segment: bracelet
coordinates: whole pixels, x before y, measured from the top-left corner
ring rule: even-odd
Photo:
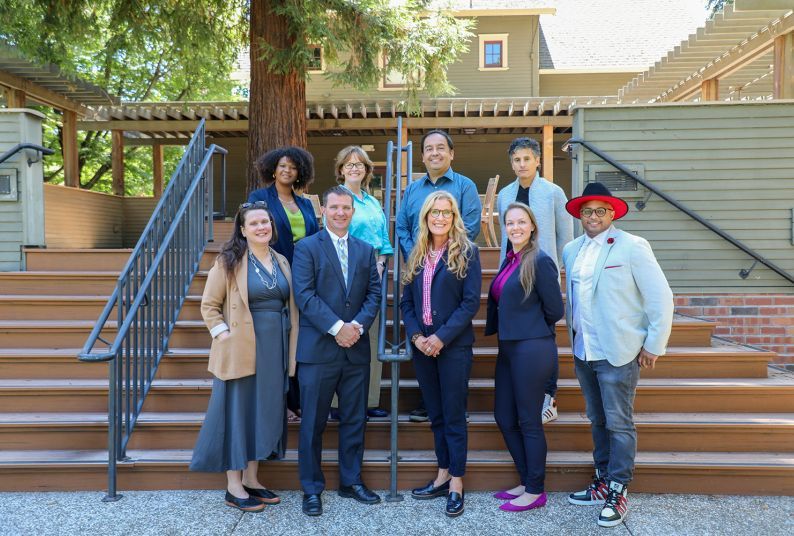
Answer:
[[[420,333],[415,333],[411,338],[411,342],[413,345],[416,341],[421,335]]]

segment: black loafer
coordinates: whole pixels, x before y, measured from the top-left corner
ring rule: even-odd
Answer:
[[[265,509],[265,504],[250,496],[246,498],[239,498],[233,495],[227,490],[225,497],[225,503],[229,506],[245,512],[259,512]]]
[[[371,408],[367,410],[367,416],[371,418],[384,418],[389,417],[389,412],[383,409],[379,408]]]
[[[427,411],[423,408],[418,408],[410,412],[409,417],[410,422],[428,422],[429,418]]]
[[[449,488],[451,478],[441,485],[437,487],[434,486],[434,481],[432,480],[424,487],[412,489],[411,495],[414,499],[421,500],[432,499],[446,495],[449,489]]]
[[[281,502],[280,497],[273,492],[267,489],[263,488],[250,488],[246,486],[243,486],[244,490],[252,497],[263,503],[272,505],[277,504]]]
[[[304,494],[302,505],[302,509],[303,513],[309,516],[320,516],[323,512],[321,499],[319,494]]]
[[[376,504],[381,502],[381,497],[370,490],[363,484],[355,484],[350,486],[340,486],[338,490],[338,496],[346,498],[352,498],[364,504]]]
[[[464,510],[464,493],[450,492],[447,497],[447,502],[445,510],[445,514],[449,517],[456,517],[462,514]]]

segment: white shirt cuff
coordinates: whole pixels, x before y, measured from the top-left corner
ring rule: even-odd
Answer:
[[[352,323],[352,324],[358,327],[359,334],[362,335],[364,334],[363,326],[356,321],[354,320],[350,322]]]
[[[217,325],[210,329],[210,334],[212,338],[214,338],[218,335],[224,331],[230,331],[228,326],[227,324],[222,322],[222,323]]]
[[[335,337],[343,326],[344,322],[340,319],[341,320],[337,320],[334,324],[328,331],[329,334]]]

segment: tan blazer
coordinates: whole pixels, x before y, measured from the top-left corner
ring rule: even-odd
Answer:
[[[212,334],[213,329],[224,324],[228,327],[230,336],[222,340],[214,338],[211,345],[208,368],[213,375],[222,380],[235,379],[255,374],[256,345],[252,316],[249,308],[247,283],[248,273],[247,252],[239,264],[234,279],[227,279],[225,269],[218,258],[209,272],[201,302],[201,312],[206,325]],[[289,375],[294,377],[296,366],[295,356],[298,333],[298,311],[294,301],[290,267],[285,257],[273,251],[275,257],[290,286],[289,308],[291,328],[289,339]]]

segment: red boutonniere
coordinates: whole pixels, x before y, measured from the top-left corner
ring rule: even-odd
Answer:
[[[607,239],[607,243],[611,245],[612,244],[613,244],[615,240],[613,240],[615,239],[611,237]]]

